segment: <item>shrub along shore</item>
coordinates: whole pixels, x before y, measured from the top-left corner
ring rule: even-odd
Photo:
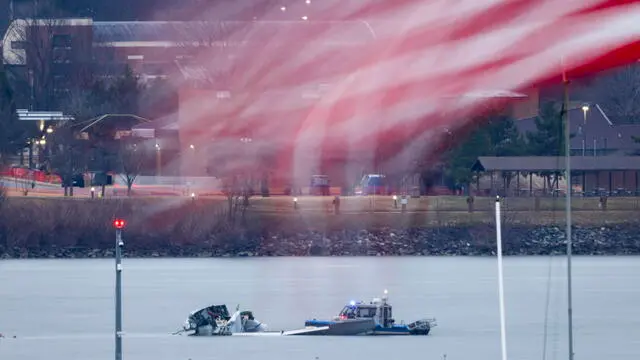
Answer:
[[[0,258],[89,258],[112,257],[116,237],[111,221],[117,217],[128,221],[123,236],[125,243],[125,257],[221,257],[244,256],[384,256],[407,255],[493,255],[495,251],[495,232],[492,211],[426,211],[402,213],[398,211],[334,213],[309,209],[294,209],[274,211],[249,207],[244,220],[240,214],[230,217],[224,199],[135,199],[111,200],[7,198],[0,205]],[[581,255],[615,255],[640,254],[639,211],[631,210],[619,211],[583,210],[574,212],[574,253]],[[503,222],[504,251],[508,255],[530,255],[561,254],[565,253],[564,215],[563,211],[505,211]]]

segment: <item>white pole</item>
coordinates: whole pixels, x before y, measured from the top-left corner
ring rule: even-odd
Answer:
[[[121,261],[122,253],[122,249],[124,245],[122,238],[121,229],[116,229],[116,236],[115,257],[116,265],[116,283],[115,296],[116,300],[115,323],[115,360],[123,360],[122,351],[122,295],[121,280],[122,266]]]
[[[502,257],[502,249],[501,226],[501,220],[500,197],[497,195],[495,208],[496,220],[497,255],[498,263],[499,297],[500,324],[501,338],[501,344],[502,360],[507,360],[506,335],[505,309],[504,296],[503,268]]]

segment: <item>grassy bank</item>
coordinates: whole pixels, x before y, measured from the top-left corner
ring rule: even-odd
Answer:
[[[309,231],[329,231],[389,228],[406,229],[424,227],[471,226],[493,223],[494,199],[476,199],[476,211],[469,213],[464,198],[435,197],[414,200],[407,213],[402,213],[395,208],[390,198],[376,198],[377,208],[368,208],[362,204],[370,199],[342,199],[340,214],[334,214],[330,200],[325,198],[299,198],[297,210],[293,208],[290,198],[253,198],[244,222],[237,218],[238,226],[230,226],[225,213],[226,204],[223,198],[201,199],[170,198],[122,199],[106,200],[68,199],[6,198],[0,207],[0,246],[7,248],[45,248],[53,246],[68,247],[72,246],[103,248],[111,246],[113,239],[112,218],[119,217],[127,220],[126,235],[130,243],[139,246],[183,245],[233,241],[239,232],[256,236],[276,233],[287,234]],[[633,210],[637,199],[611,198],[607,211],[598,210],[597,199],[578,199],[573,217],[575,225],[596,226],[640,220],[640,211]],[[529,208],[532,199],[506,199],[503,226],[563,225],[562,199],[546,199],[537,212]]]
[[[455,211],[468,212],[467,198],[463,196],[434,196],[432,197],[408,198],[407,211],[411,212],[434,211]],[[397,211],[400,206],[399,200],[395,201],[389,196],[370,196],[366,197],[341,197],[340,207],[342,212],[390,212]],[[501,199],[504,209],[518,211],[565,211],[565,197],[542,197],[538,198],[526,197],[511,197]],[[293,209],[292,197],[281,197],[261,198],[257,197],[252,199],[253,210],[266,212],[283,211],[287,212]],[[305,196],[298,198],[298,209],[309,211],[332,211],[332,197],[315,197]],[[607,209],[618,211],[636,210],[640,212],[640,197],[612,197],[607,199]],[[572,210],[577,211],[595,211],[600,210],[600,199],[596,197],[573,197],[572,202]],[[475,197],[473,205],[475,211],[494,211],[495,197]],[[210,201],[221,201],[221,198],[206,198]]]

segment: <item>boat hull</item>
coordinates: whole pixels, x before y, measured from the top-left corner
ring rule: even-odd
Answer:
[[[305,322],[305,329],[317,329],[322,328],[327,330],[314,333],[314,335],[347,336],[358,335],[369,335],[375,330],[376,325],[373,319],[348,319],[350,320],[325,322],[318,322],[314,323],[309,321]]]
[[[411,328],[410,326],[406,325],[394,325],[390,327],[382,327],[381,325],[377,325],[371,320],[375,325],[368,331],[361,334],[368,335],[428,335],[430,331],[430,327],[425,327],[419,328],[415,327]],[[317,320],[308,320],[304,323],[306,327],[324,327],[342,323],[344,321],[337,321]]]

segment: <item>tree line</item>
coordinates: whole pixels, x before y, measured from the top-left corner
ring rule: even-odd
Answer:
[[[538,115],[535,119],[535,131],[521,132],[516,125],[516,120],[504,115],[489,115],[471,121],[471,130],[461,139],[455,139],[455,134],[450,134],[452,144],[443,155],[441,172],[445,185],[452,189],[459,189],[466,188],[477,179],[478,174],[472,172],[472,166],[480,156],[564,156],[566,152],[565,147],[565,135],[562,104],[555,101],[550,101],[542,104]],[[552,179],[559,179],[562,175],[558,172],[542,172],[538,174],[547,180],[550,188]],[[508,184],[515,174],[505,171],[502,175]]]

